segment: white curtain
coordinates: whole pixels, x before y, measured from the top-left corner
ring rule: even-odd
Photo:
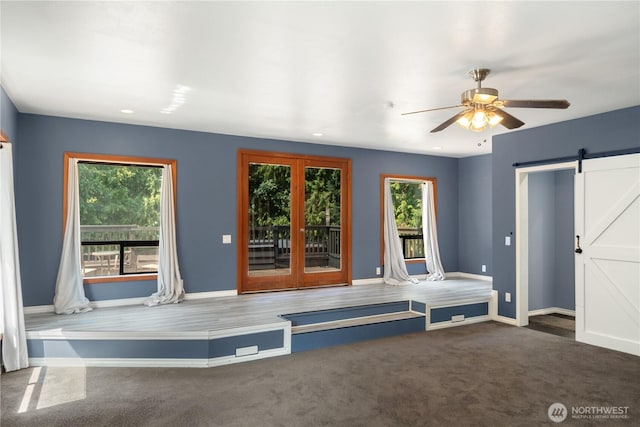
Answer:
[[[418,283],[416,279],[411,278],[407,271],[400,239],[398,233],[390,187],[391,180],[385,177],[384,186],[384,274],[383,278],[385,283],[393,285],[401,285],[411,283]]]
[[[0,143],[0,305],[2,312],[0,319],[0,334],[2,334],[2,360],[7,371],[12,371],[28,367],[28,360],[22,298],[17,235],[15,209],[13,181],[12,146],[8,143]]]
[[[81,258],[81,246],[79,200],[78,167],[78,159],[70,158],[68,166],[67,208],[64,238],[61,258],[56,283],[56,287],[54,299],[54,309],[57,314],[69,314],[85,312],[92,310],[89,300],[85,296],[83,284],[83,276]]]
[[[436,221],[433,183],[427,180],[422,186],[422,221],[423,233],[424,251],[426,263],[427,275],[427,280],[433,281],[445,279],[445,273],[441,263],[437,234],[437,225]]]
[[[184,292],[183,281],[179,269],[177,253],[175,218],[173,186],[172,172],[170,164],[163,167],[160,207],[161,212],[160,223],[160,231],[158,257],[157,292],[151,295],[144,303],[145,305],[152,306],[171,303],[180,303],[184,298]]]

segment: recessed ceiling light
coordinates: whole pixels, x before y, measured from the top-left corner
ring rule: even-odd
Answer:
[[[317,137],[322,137],[323,135],[323,133],[319,132],[314,132],[312,135],[312,136]]]
[[[440,150],[443,148],[439,146],[435,146],[431,148],[434,150]]]
[[[120,112],[124,114],[133,114],[134,112],[133,110],[129,109],[121,109]]]

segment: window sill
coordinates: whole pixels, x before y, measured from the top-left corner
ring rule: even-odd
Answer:
[[[409,259],[405,259],[405,263],[410,264],[414,264],[423,263],[425,262],[425,258],[413,258]]]
[[[127,282],[149,280],[153,280],[157,279],[157,273],[152,273],[150,274],[138,274],[134,275],[112,276],[105,276],[86,278],[83,279],[83,284],[113,283],[114,282]]]

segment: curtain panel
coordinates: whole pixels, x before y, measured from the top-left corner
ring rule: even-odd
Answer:
[[[181,302],[184,298],[184,290],[183,281],[180,272],[177,254],[176,231],[173,187],[172,170],[170,165],[164,165],[162,178],[160,208],[160,230],[158,258],[157,292],[151,295],[144,303],[145,305],[154,306],[162,304],[177,303]]]
[[[391,179],[385,177],[384,184],[384,274],[383,278],[385,283],[392,285],[401,285],[411,283],[418,283],[416,279],[410,277],[407,270],[401,243],[396,223],[393,202],[391,195],[390,185]]]
[[[13,160],[11,144],[3,142],[0,145],[0,304],[2,311],[0,318],[0,334],[2,334],[2,360],[6,371],[12,371],[28,367],[28,360],[22,298],[19,259],[13,178]]]
[[[56,287],[54,299],[54,309],[57,314],[69,314],[80,313],[92,310],[84,292],[81,251],[78,170],[78,159],[70,158],[68,165],[67,209],[63,245],[60,263],[56,283]]]
[[[437,226],[435,210],[434,190],[432,181],[425,181],[422,186],[422,216],[423,236],[424,250],[427,274],[427,280],[432,281],[441,280],[445,280],[445,272],[440,259],[437,231]]]

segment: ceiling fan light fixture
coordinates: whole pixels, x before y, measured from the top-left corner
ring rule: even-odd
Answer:
[[[480,88],[471,89],[466,91],[461,94],[461,103],[465,105],[476,104],[488,105],[493,103],[498,97],[498,91],[493,88],[484,88],[480,87]]]
[[[503,117],[498,115],[491,111],[489,111],[487,115],[488,119],[488,122],[489,126],[493,128],[495,126],[501,123],[503,119]]]
[[[470,127],[472,123],[472,119],[474,115],[474,110],[468,110],[467,112],[456,121],[460,126],[468,130]]]
[[[467,109],[458,113],[434,128],[430,132],[435,133],[443,130],[455,123],[468,130],[479,132],[484,131],[487,126],[493,127],[499,124],[510,130],[524,126],[524,122],[502,110],[503,107],[526,108],[541,108],[564,109],[569,107],[570,103],[564,99],[530,100],[498,100],[498,90],[493,88],[485,88],[481,86],[482,82],[491,71],[485,68],[470,70],[469,74],[477,83],[477,88],[472,89],[462,92],[460,105],[427,109],[402,113],[404,115],[461,107],[465,107]]]
[[[485,130],[488,120],[487,116],[484,109],[479,109],[474,112],[471,122],[470,130],[479,132]]]
[[[481,105],[469,110],[457,120],[457,123],[465,129],[477,132],[481,132],[487,129],[487,125],[493,127],[500,123],[503,119],[503,118],[492,111],[485,108]]]
[[[485,130],[488,122],[487,113],[484,108],[480,107],[481,108],[470,109],[462,116],[457,120],[457,123],[464,128],[471,131],[480,132]]]

